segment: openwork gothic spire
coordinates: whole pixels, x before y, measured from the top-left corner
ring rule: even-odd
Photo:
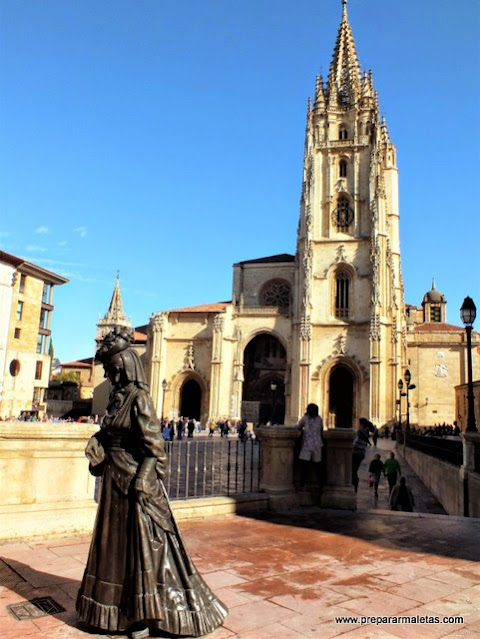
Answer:
[[[359,90],[361,77],[359,63],[352,32],[348,19],[347,8],[347,0],[342,0],[343,9],[342,12],[342,19],[338,33],[332,62],[330,68],[328,82],[328,97],[330,105],[337,105],[341,108],[347,108],[355,102]]]
[[[123,309],[123,304],[120,290],[119,279],[119,275],[117,275],[116,281],[113,293],[109,307],[104,319],[111,324],[118,325],[124,325],[128,322]]]

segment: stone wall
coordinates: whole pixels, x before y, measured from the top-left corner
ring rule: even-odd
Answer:
[[[27,424],[19,422],[0,423],[0,474],[2,478],[2,499],[0,507],[0,543],[11,540],[57,537],[80,534],[89,535],[93,529],[97,507],[94,497],[96,480],[88,471],[88,463],[84,451],[88,439],[97,429],[96,425],[77,424]],[[268,498],[262,492],[229,497],[224,496],[172,502],[171,507],[177,521],[203,517],[250,513],[268,509]]]
[[[405,447],[402,453],[407,462],[412,468],[418,476],[434,495],[450,515],[464,515],[463,492],[463,483],[460,476],[460,468],[408,447]]]

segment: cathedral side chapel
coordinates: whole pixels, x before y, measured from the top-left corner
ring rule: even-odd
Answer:
[[[309,402],[317,402],[327,427],[352,427],[361,415],[381,426],[399,415],[397,383],[409,365],[416,388],[410,398],[411,422],[433,423],[454,420],[454,386],[464,381],[466,354],[464,329],[446,324],[446,301],[433,285],[420,308],[404,304],[399,235],[398,174],[395,149],[381,113],[371,71],[361,71],[347,12],[347,1],[343,0],[342,15],[327,79],[317,76],[314,101],[308,101],[299,222],[295,255],[283,254],[240,262],[234,265],[232,300],[154,313],[147,327],[137,327],[136,342],[147,364],[151,393],[159,416],[190,416],[205,421],[223,416],[257,422],[295,424]],[[99,338],[112,318],[120,296],[119,287],[105,318],[99,322]],[[478,353],[473,367],[476,378],[480,373],[480,357]],[[101,412],[100,401],[95,402],[93,412]]]

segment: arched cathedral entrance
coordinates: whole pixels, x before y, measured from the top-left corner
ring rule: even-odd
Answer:
[[[181,399],[180,404],[180,415],[185,417],[194,418],[200,421],[201,409],[201,388],[199,383],[193,379],[188,379],[183,383],[180,394]]]
[[[264,423],[271,422],[283,425],[285,416],[285,386],[286,352],[283,346],[277,338],[269,334],[260,334],[251,340],[244,351],[244,367],[243,402],[257,404],[258,412],[258,423]]]
[[[352,371],[345,365],[339,364],[332,369],[329,382],[329,413],[335,413],[335,426],[339,428],[353,428],[354,386],[354,379]]]

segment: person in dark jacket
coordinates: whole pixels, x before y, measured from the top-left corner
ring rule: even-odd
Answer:
[[[391,510],[409,512],[413,512],[414,500],[411,489],[406,484],[406,478],[402,475],[398,481],[397,485],[393,489],[390,496],[390,506]]]
[[[378,488],[380,480],[381,475],[383,471],[384,465],[381,459],[380,454],[376,454],[371,462],[369,467],[370,479],[373,484],[375,497],[378,497]]]

